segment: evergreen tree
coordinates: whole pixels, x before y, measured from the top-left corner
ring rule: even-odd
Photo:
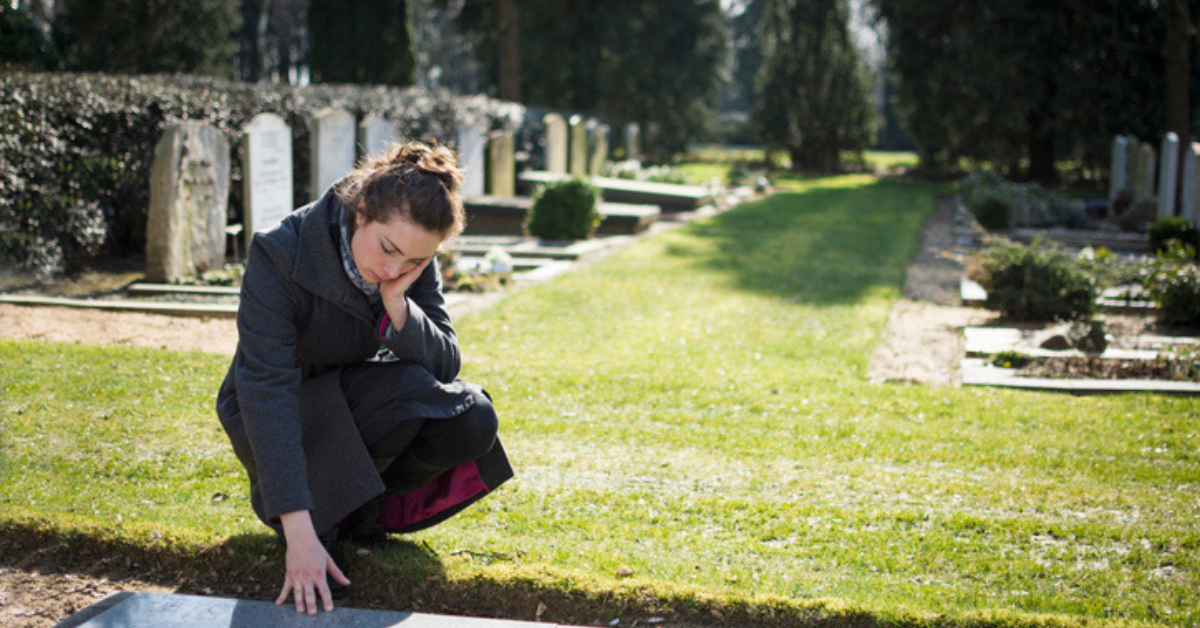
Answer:
[[[240,25],[238,0],[192,0],[180,3],[163,0],[57,0],[56,5],[55,35],[68,69],[120,73],[192,73],[227,78],[233,75],[234,33]]]
[[[925,165],[935,167],[956,164],[961,158],[989,162],[1013,175],[1052,183],[1057,177],[1057,163],[1069,158],[1092,168],[1106,168],[1113,134],[1133,134],[1145,140],[1157,140],[1166,124],[1164,58],[1169,10],[1179,3],[1154,0],[1117,0],[1101,3],[1084,0],[963,0],[935,5],[924,0],[873,0],[888,31],[890,69],[897,83],[897,105]]]
[[[638,121],[644,130],[646,148],[652,158],[666,159],[704,131],[711,122],[716,98],[724,79],[722,72],[727,48],[728,36],[718,0],[553,0],[519,7],[520,62],[501,61],[496,0],[466,0],[459,19],[464,31],[472,35],[475,50],[493,85],[500,85],[500,73],[520,72],[520,93],[525,104],[606,117],[612,122]]]
[[[413,36],[407,0],[312,0],[308,14],[308,23],[311,41],[311,69],[314,81],[405,86],[415,84],[416,59],[413,47]]]
[[[37,70],[52,69],[57,66],[58,60],[57,52],[48,38],[29,11],[22,7],[14,7],[5,2],[0,5],[0,67],[9,66],[25,69]]]
[[[864,63],[849,34],[849,10],[845,0],[769,0],[761,26],[761,39],[764,61],[758,80],[754,119],[760,137],[767,149],[788,151],[794,169],[829,171],[838,168],[841,151],[861,151],[871,145],[876,122]]]

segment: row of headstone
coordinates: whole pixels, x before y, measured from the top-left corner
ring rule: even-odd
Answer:
[[[168,126],[158,145],[152,170],[151,203],[147,228],[147,281],[174,282],[224,264],[230,159],[228,143],[218,130],[202,123],[182,122]],[[244,129],[244,236],[247,247],[254,233],[271,229],[294,209],[292,135],[290,127],[277,115],[266,113],[254,117]],[[360,146],[363,156],[380,155],[399,138],[396,125],[370,114],[358,125],[352,112],[329,107],[313,116],[310,131],[310,189],[316,199],[354,167]],[[514,196],[516,180],[515,142],[511,133],[497,133],[488,138],[479,127],[464,125],[457,128],[459,158],[464,174],[463,195]],[[599,176],[609,156],[610,128],[606,125],[574,115],[568,123],[559,113],[546,115],[546,162],[548,171],[583,176]],[[635,124],[624,127],[626,151],[633,158],[640,152],[640,129]]]
[[[549,113],[543,119],[546,128],[545,143],[545,167],[548,172],[578,176],[599,176],[610,153],[611,129],[595,120],[587,121],[581,116],[573,116],[568,122],[561,114]],[[623,130],[626,158],[635,160],[640,159],[640,127],[635,123],[628,123]]]
[[[181,122],[169,125],[157,145],[152,169],[151,200],[147,225],[147,281],[173,282],[222,265],[225,257],[230,158],[228,142],[216,128],[197,122]],[[274,114],[266,113],[255,116],[243,129],[243,160],[244,236],[247,244],[254,233],[271,229],[296,207],[293,196],[293,173],[292,130],[282,118]],[[360,146],[365,156],[381,155],[398,138],[397,126],[371,114],[358,125],[352,113],[341,109],[324,109],[312,117],[311,128],[310,190],[318,197],[353,168]]]
[[[1113,141],[1110,171],[1110,206],[1119,196],[1127,195],[1132,204],[1149,199],[1157,199],[1157,219],[1179,215],[1193,222],[1200,222],[1200,143],[1193,143],[1185,150],[1182,171],[1179,166],[1180,139],[1174,132],[1168,132],[1164,137],[1157,152],[1152,144],[1117,135]]]

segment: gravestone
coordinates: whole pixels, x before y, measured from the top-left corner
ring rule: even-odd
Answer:
[[[1127,178],[1128,170],[1127,165],[1129,142],[1124,136],[1118,135],[1114,139],[1112,149],[1110,172],[1110,188],[1108,197],[1110,210],[1114,203],[1122,193],[1128,192],[1128,182]]]
[[[1193,142],[1185,153],[1184,166],[1182,175],[1181,210],[1180,215],[1194,224],[1200,223],[1200,143]]]
[[[264,113],[254,117],[243,129],[245,151],[243,157],[244,236],[247,248],[254,233],[273,229],[295,207],[293,200],[293,162],[291,129],[282,118],[274,114]]]
[[[512,133],[498,133],[491,137],[488,147],[488,174],[489,194],[498,197],[510,197],[515,196],[516,175],[515,168],[515,142]]]
[[[355,161],[356,127],[354,115],[345,110],[329,108],[316,113],[312,119],[312,128],[310,141],[311,151],[310,163],[311,171],[311,186],[310,195],[315,199],[321,198],[330,187],[353,169]]]
[[[312,616],[296,612],[294,604],[275,605],[271,602],[176,594],[122,592],[110,596],[74,614],[57,624],[55,628],[368,628],[557,628],[556,624],[524,621],[362,609],[339,606],[328,612],[322,610]]]
[[[153,283],[174,282],[210,269],[219,268],[224,262],[226,239],[226,215],[229,191],[230,155],[228,142],[217,128],[197,122],[178,122],[167,126],[162,137],[156,145],[152,166],[150,190],[151,194],[146,234],[146,281]]]
[[[570,117],[570,145],[569,174],[579,177],[586,176],[588,165],[588,135],[587,122],[580,115]]]
[[[358,127],[358,142],[362,149],[363,156],[372,157],[383,155],[399,138],[397,126],[381,117],[372,114],[365,117]]]
[[[1161,143],[1161,151],[1159,159],[1160,169],[1158,191],[1158,212],[1157,217],[1160,219],[1174,216],[1175,212],[1178,177],[1179,137],[1173,132],[1168,132]]]
[[[623,130],[624,138],[624,144],[626,153],[625,158],[629,160],[640,161],[641,157],[641,150],[640,127],[637,123],[631,122],[624,125]]]
[[[568,129],[567,124],[563,117],[556,113],[549,113],[543,119],[546,128],[545,143],[545,153],[546,171],[556,173],[566,173],[568,161]]]
[[[610,129],[607,125],[596,122],[589,130],[589,134],[591,137],[588,173],[593,176],[601,176],[603,173],[603,168],[608,159],[609,147],[609,137]]]
[[[1134,203],[1151,198],[1153,193],[1154,177],[1156,171],[1155,150],[1149,143],[1140,143],[1137,155],[1137,162],[1134,175],[1133,192]]]
[[[485,195],[486,181],[486,161],[484,132],[480,127],[473,125],[459,125],[456,130],[460,166],[463,171],[464,178],[461,191],[462,195],[468,197]]]
[[[1128,146],[1126,152],[1127,157],[1126,162],[1125,176],[1126,186],[1129,192],[1131,203],[1135,195],[1135,189],[1137,177],[1139,156],[1141,152],[1141,144],[1136,137],[1131,136],[1127,138],[1128,140]]]

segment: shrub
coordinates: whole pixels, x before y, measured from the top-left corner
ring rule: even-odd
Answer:
[[[1165,252],[1170,241],[1174,240],[1191,249],[1191,257],[1195,258],[1200,248],[1200,233],[1193,223],[1181,217],[1167,217],[1154,222],[1147,230],[1150,248],[1153,253],[1158,254]]]
[[[685,173],[665,165],[644,167],[639,161],[633,160],[622,161],[606,164],[604,170],[606,176],[623,179],[650,182],[682,184],[687,183],[687,177]]]
[[[1005,350],[992,355],[990,363],[994,366],[1004,368],[1021,369],[1031,363],[1032,359],[1031,357],[1019,351],[1013,350]]]
[[[972,197],[972,203],[967,206],[969,210],[983,227],[990,230],[1002,230],[1009,229],[1013,226],[1016,209],[1010,196],[996,188],[985,188],[977,191]]]
[[[968,268],[969,277],[982,285],[987,292],[986,306],[1016,321],[1086,320],[1092,313],[1099,290],[1095,281],[1086,271],[1078,259],[1060,246],[1036,240],[1028,246],[997,237],[986,237],[985,246],[970,257]]]
[[[1168,241],[1165,249],[1150,266],[1143,280],[1143,286],[1158,306],[1158,316],[1160,321],[1167,324],[1200,327],[1200,266],[1193,262],[1194,251],[1186,249],[1178,240]]]
[[[598,207],[600,190],[585,179],[573,178],[550,183],[540,187],[535,194],[533,205],[525,224],[525,231],[535,237],[551,240],[577,240],[589,238],[601,221]]]
[[[960,195],[967,208],[986,229],[1007,229],[1015,226],[1028,227],[1040,227],[1063,226],[1070,228],[1078,228],[1086,225],[1086,211],[1080,202],[1075,202],[1060,194],[1046,190],[1036,185],[1019,185],[1008,182],[999,175],[990,171],[981,171],[964,178],[960,184]]]

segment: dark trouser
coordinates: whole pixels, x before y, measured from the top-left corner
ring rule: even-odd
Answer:
[[[496,439],[498,420],[490,400],[480,389],[456,384],[440,386],[417,364],[393,362],[389,363],[365,363],[343,369],[341,377],[342,388],[356,424],[390,494],[401,493],[426,485],[447,470],[482,457],[491,449]]]

